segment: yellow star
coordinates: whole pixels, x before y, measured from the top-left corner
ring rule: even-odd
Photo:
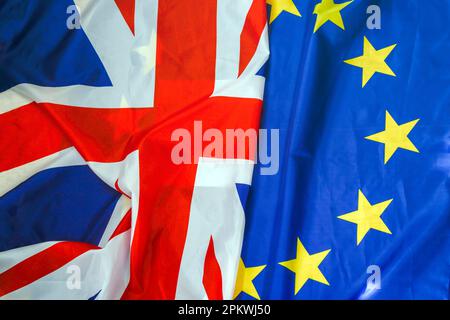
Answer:
[[[366,37],[364,37],[364,42],[363,55],[355,58],[343,61],[346,63],[363,69],[362,86],[363,88],[376,72],[392,76],[397,76],[395,74],[387,64],[385,60],[393,50],[396,46],[396,44],[389,46],[379,50],[375,49]]]
[[[295,293],[296,295],[299,291],[309,279],[328,285],[330,285],[322,273],[319,269],[319,266],[331,250],[327,250],[314,254],[310,255],[305,248],[301,242],[299,238],[297,238],[297,247],[296,258],[288,261],[278,263],[291,271],[295,273]]]
[[[358,210],[339,216],[337,218],[350,222],[357,224],[357,245],[359,245],[362,240],[371,228],[385,233],[392,234],[381,218],[381,216],[393,200],[392,199],[373,205],[372,206],[360,189],[358,192]]]
[[[253,281],[262,271],[267,265],[258,266],[254,267],[246,267],[242,259],[240,259],[237,277],[233,299],[234,299],[242,292],[243,292],[256,299],[260,300],[259,295],[253,283]]]
[[[389,113],[390,112],[386,111],[385,130],[375,134],[365,137],[366,139],[378,142],[384,144],[384,163],[386,164],[396,151],[396,150],[400,148],[411,151],[419,153],[418,149],[415,146],[408,137],[408,135],[416,125],[420,119],[417,119],[401,125],[398,125]]]
[[[288,12],[297,16],[301,16],[301,15],[294,3],[293,0],[267,0],[267,4],[271,5],[271,7],[270,18],[269,23],[271,23],[284,11]]]
[[[317,15],[316,21],[314,29],[314,33],[324,24],[328,21],[332,22],[343,30],[345,30],[344,24],[342,18],[340,11],[350,4],[354,0],[346,2],[337,4],[332,0],[322,0],[321,3],[316,4],[315,8],[313,13]]]

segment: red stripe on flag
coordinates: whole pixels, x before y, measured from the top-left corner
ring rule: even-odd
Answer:
[[[121,161],[131,152],[137,149],[140,142],[144,137],[152,120],[152,113],[147,109],[107,109],[81,108],[55,105],[43,103],[43,104],[33,103],[0,115],[0,126],[2,130],[0,137],[0,152],[4,156],[0,156],[0,172],[8,170],[55,153],[72,146],[73,145],[86,161],[110,162]]]
[[[222,281],[222,276],[220,266],[216,258],[214,247],[214,242],[212,237],[211,237],[205,259],[204,271],[203,280],[203,284],[209,300],[223,300]]]
[[[131,223],[132,222],[131,217],[131,210],[129,210],[125,215],[113,233],[110,238],[109,241],[111,240],[115,237],[131,229]]]
[[[119,180],[117,179],[115,183],[115,189],[119,192],[124,195],[128,198],[131,199],[131,196],[127,194],[120,188],[119,184]]]
[[[178,128],[185,128],[192,133],[193,123],[197,120],[202,120],[204,132],[210,128],[216,128],[224,132],[226,128],[251,128],[258,129],[262,102],[256,99],[245,99],[217,97],[205,100],[172,117],[152,128],[140,147],[140,196],[139,211],[132,245],[131,258],[131,275],[129,287],[123,297],[125,299],[174,299],[182,256],[185,243],[197,165],[193,164],[175,165],[171,159],[171,151],[178,142],[171,142],[171,133]],[[254,159],[254,154],[247,154],[247,159]]]
[[[124,295],[123,299],[174,299],[181,260],[188,226],[190,207],[197,165],[176,166],[171,160],[171,150],[175,143],[171,143],[171,135],[174,130],[192,124],[194,120],[203,119],[205,114],[210,114],[214,111],[203,109],[214,89],[215,78],[217,1],[213,0],[159,0],[158,11],[155,104],[156,121],[140,146],[140,204],[132,246],[130,280],[129,286]]]
[[[266,4],[264,0],[254,0],[248,13],[240,39],[240,51],[239,72],[239,76],[242,74],[250,62],[256,51],[263,31],[266,25]]]
[[[0,297],[5,295],[25,286],[30,284],[35,281],[58,269],[87,251],[94,249],[98,249],[98,247],[90,244],[73,242],[60,242],[22,261],[6,271],[0,274]]]
[[[209,97],[214,90],[216,57],[216,42],[217,0],[159,0],[158,9],[156,76],[155,106],[159,108],[158,112],[170,110],[180,111],[181,108],[189,108],[196,103]]]
[[[41,108],[36,106],[36,104],[31,104],[0,115],[0,126],[1,130],[0,141],[0,172],[16,167],[41,158],[62,150],[71,146],[71,144],[68,138],[55,123],[45,107]]]
[[[135,30],[135,1],[137,0],[115,0],[115,2],[122,14],[132,33],[134,34]]]

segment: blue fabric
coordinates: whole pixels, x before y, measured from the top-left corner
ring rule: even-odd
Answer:
[[[250,186],[245,184],[236,183],[236,189],[238,193],[240,200],[241,204],[244,206],[247,201]]]
[[[98,245],[120,195],[118,192],[108,186],[91,171],[88,166],[71,166],[44,170],[33,176],[0,198],[0,252],[20,247],[48,241],[75,241]]]
[[[99,291],[93,296],[88,299],[88,300],[92,300],[92,301],[96,300],[101,291],[102,290]]]
[[[70,15],[66,13],[69,6],[74,4],[73,0],[47,0],[43,1],[27,0],[2,0],[0,4],[0,93],[20,83],[29,83],[37,85],[55,87],[73,85],[110,86],[111,82],[97,54],[82,29],[68,30],[66,22]]]
[[[246,267],[266,265],[265,269],[252,281],[262,299],[448,299],[450,272],[450,97],[450,36],[448,24],[450,20],[450,2],[441,0],[375,1],[355,1],[341,11],[346,31],[329,22],[313,33],[316,16],[312,14],[316,1],[293,0],[303,17],[284,12],[270,25],[270,43],[271,55],[267,68],[267,77],[262,128],[280,129],[280,171],[274,176],[262,176],[257,166],[245,211],[247,219],[242,257]],[[356,225],[336,217],[357,210],[359,188],[372,204],[394,199],[381,217],[392,233],[391,235],[371,229],[360,243],[356,245]],[[421,119],[408,136],[421,153],[398,149],[388,163],[384,165],[384,145],[364,138],[384,130],[386,109],[400,125],[416,119]],[[330,286],[309,279],[295,295],[295,274],[278,263],[295,258],[297,236],[310,254],[332,249],[319,267]],[[362,55],[364,35],[376,49],[398,44],[386,60],[397,77],[376,73],[365,87],[361,88],[362,70],[342,61]],[[381,30],[369,30],[366,26],[368,4],[378,5],[381,9]],[[372,265],[380,266],[381,288],[372,291],[370,295],[364,294],[370,274],[368,268]],[[239,299],[252,299],[246,293],[240,293]]]

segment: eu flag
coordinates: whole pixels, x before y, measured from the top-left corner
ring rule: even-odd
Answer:
[[[279,130],[279,172],[275,175],[263,175],[256,169],[246,209],[247,224],[235,295],[239,299],[448,299],[450,272],[450,28],[450,2],[439,0],[353,0],[268,0],[271,57],[265,69],[267,80],[262,128]]]

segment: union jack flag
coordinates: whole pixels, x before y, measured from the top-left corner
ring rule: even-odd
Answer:
[[[242,206],[252,175],[254,156],[250,151],[242,158],[203,157],[194,151],[194,163],[178,165],[171,160],[173,131],[180,127],[193,131],[194,121],[201,121],[204,129],[215,128],[224,132],[227,128],[258,129],[265,80],[260,71],[269,55],[265,0],[5,0],[0,6],[0,299],[232,299],[243,237],[244,215]],[[70,24],[72,15],[79,18],[79,27]],[[80,284],[72,282],[74,275],[80,276]]]

